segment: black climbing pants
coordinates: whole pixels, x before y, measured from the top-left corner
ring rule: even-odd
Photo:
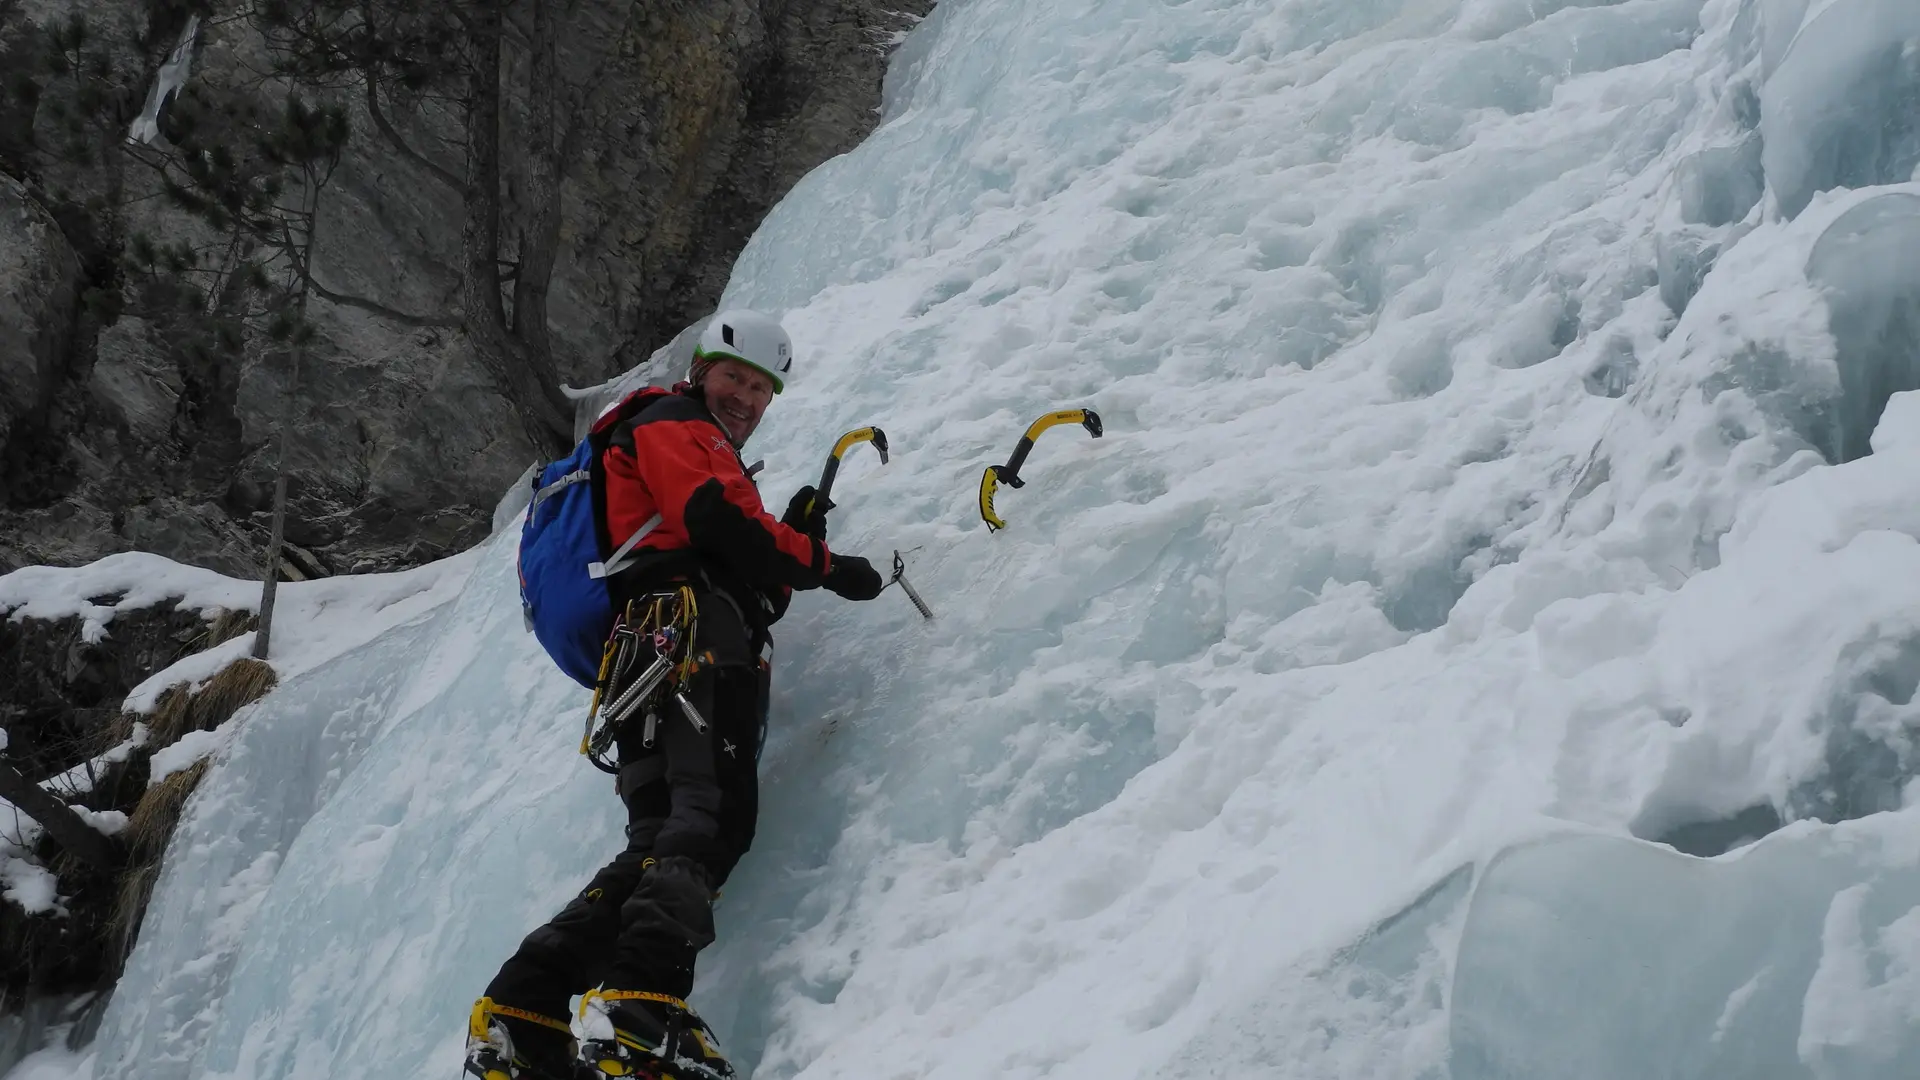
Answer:
[[[676,709],[661,717],[649,746],[636,722],[618,740],[621,769],[616,787],[627,811],[626,846],[552,920],[530,933],[488,986],[487,995],[497,1003],[564,1018],[571,997],[596,986],[667,994],[684,999],[691,992],[696,954],[713,940],[712,898],[752,842],[757,814],[757,758],[765,729],[767,673],[749,635],[723,597],[702,595],[699,646],[718,661],[695,676],[689,697],[708,724],[703,732]]]

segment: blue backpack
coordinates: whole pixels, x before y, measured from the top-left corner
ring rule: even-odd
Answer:
[[[606,538],[603,455],[617,427],[672,391],[648,386],[630,394],[597,422],[570,455],[542,467],[532,481],[535,490],[524,521],[518,556],[520,591],[527,626],[563,672],[588,689],[597,687],[605,646],[615,622],[614,600],[606,580],[629,564],[631,551],[663,520],[657,514],[612,550]]]

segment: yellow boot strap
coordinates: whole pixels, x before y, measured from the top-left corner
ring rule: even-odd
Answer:
[[[526,1021],[571,1034],[571,1027],[565,1020],[495,1003],[489,998],[483,997],[476,1003],[470,1025],[470,1031],[484,1038],[488,1016],[502,1016]]]
[[[608,1002],[627,1000],[636,1000],[651,1001],[676,1007],[684,1011],[692,1012],[690,1008],[684,1000],[673,996],[651,992],[614,990],[592,990],[581,999],[580,1015],[583,1019],[589,1001],[597,999]]]

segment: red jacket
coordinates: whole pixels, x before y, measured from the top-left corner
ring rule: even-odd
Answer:
[[[819,587],[832,562],[825,544],[781,523],[766,511],[735,447],[701,400],[685,393],[643,390],[636,393],[652,398],[625,419],[614,420],[626,407],[609,416],[611,435],[602,457],[605,537],[610,549],[619,546],[657,514],[662,520],[635,550],[634,575],[666,577],[705,568],[719,579],[715,584],[739,583],[762,593]]]

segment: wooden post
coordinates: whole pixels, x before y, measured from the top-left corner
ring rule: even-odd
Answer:
[[[271,633],[284,540],[287,492],[287,443],[297,401],[305,312],[310,289],[314,231],[316,222],[318,187],[308,164],[302,171],[304,183],[305,253],[295,263],[300,280],[290,352],[290,372],[281,414],[275,437],[275,479],[271,525],[256,636],[252,653],[255,660],[268,661],[270,654]]]

